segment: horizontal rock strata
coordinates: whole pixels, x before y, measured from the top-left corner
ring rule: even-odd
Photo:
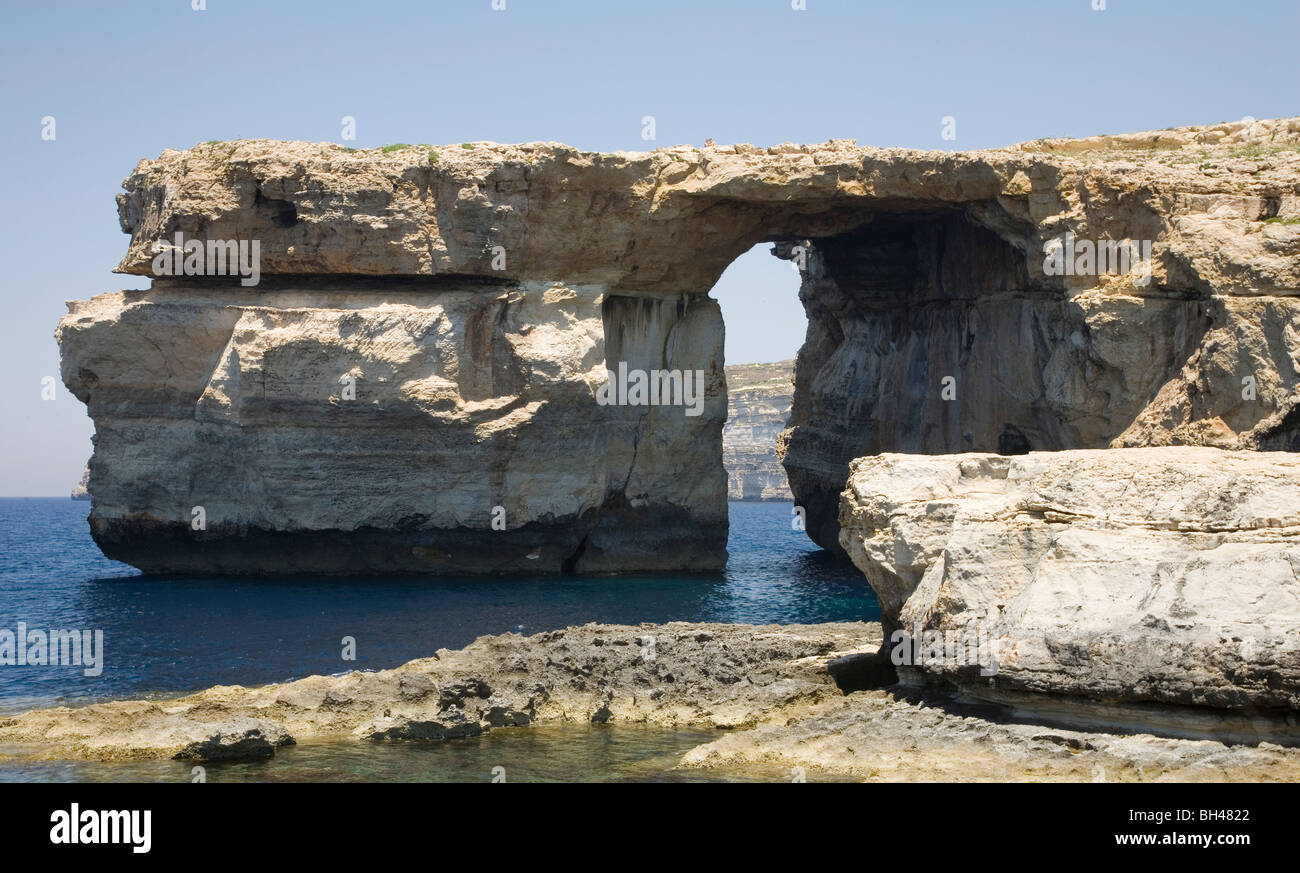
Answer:
[[[778,439],[789,418],[793,390],[792,377],[794,361],[785,361],[769,364],[730,365],[725,368],[728,405],[727,420],[722,433],[723,459],[728,481],[728,499],[735,500],[789,501],[793,498],[777,451]]]
[[[385,292],[307,281],[275,291],[164,287],[105,295],[72,306],[59,331],[64,376],[96,421],[95,454],[91,462],[92,534],[107,556],[156,572],[279,573],[547,573],[717,568],[725,561],[726,507],[718,438],[725,404],[717,306],[711,299],[611,298],[598,288],[528,285]],[[599,406],[594,400],[610,352],[642,369],[699,370],[700,416],[689,416],[683,407]]]
[[[751,765],[780,766],[811,781],[820,773],[872,782],[1248,782],[1293,781],[1300,777],[1300,749],[1281,744],[1267,726],[1226,739],[1192,739],[1138,732],[1072,729],[1040,719],[1009,720],[1003,710],[965,708],[946,698],[911,697],[887,690],[873,690],[827,701],[767,720],[749,730],[729,732],[684,754],[681,766],[734,771]]]
[[[841,543],[878,593],[890,638],[887,649],[911,639],[918,647],[898,650],[903,682],[953,684],[970,696],[1043,713],[1055,709],[1079,723],[1152,726],[1172,717],[1153,704],[1176,704],[1247,715],[1274,713],[1300,734],[1300,457],[1291,454],[1178,447],[1068,451],[1008,457],[984,454],[933,456],[888,454],[855,460],[841,507]]]
[[[121,226],[132,237],[120,271],[155,277],[154,288],[75,303],[59,329],[64,381],[90,408],[98,434],[91,467],[92,529],[105,552],[149,570],[408,572],[714,569],[724,561],[726,481],[720,443],[725,408],[721,319],[707,292],[734,257],[765,240],[800,267],[808,333],[797,360],[791,418],[780,445],[791,489],[816,543],[837,550],[838,500],[852,458],[882,452],[1022,451],[1174,444],[1290,450],[1300,444],[1296,373],[1300,274],[1300,118],[1077,140],[1045,140],[1002,149],[962,153],[863,148],[845,140],[810,146],[673,148],[641,153],[594,154],[551,143],[369,149],[263,140],[204,144],[139,163],[118,201]],[[697,417],[679,408],[601,406],[596,395],[605,372],[620,366],[700,371],[708,387]],[[259,277],[162,276],[189,241],[259,243]],[[1063,272],[1045,254],[1136,240],[1138,262],[1073,258]],[[356,379],[356,401],[332,400],[344,376]],[[506,508],[507,537],[491,527],[493,507]],[[207,509],[207,530],[194,531],[192,511]]]

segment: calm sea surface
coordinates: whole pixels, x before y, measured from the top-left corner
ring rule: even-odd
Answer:
[[[827,559],[801,532],[791,530],[789,503],[732,503],[728,569],[720,574],[518,579],[247,579],[145,577],[133,568],[105,558],[91,540],[86,519],[89,503],[57,498],[0,498],[0,628],[103,630],[105,663],[102,675],[88,678],[79,667],[0,666],[0,713],[48,705],[127,696],[176,694],[218,684],[259,684],[356,669],[384,669],[447,647],[462,647],[480,635],[514,631],[528,634],[586,622],[638,623],[681,620],[747,623],[879,620],[879,604],[860,572]],[[564,772],[599,779],[645,778],[676,754],[708,738],[697,733],[612,728],[570,729],[562,743],[552,729],[531,728],[452,743],[384,746],[317,746],[285,751],[271,763],[220,768],[230,779],[391,779],[477,778],[485,761],[503,758],[502,745],[517,744],[519,779],[564,778]],[[148,765],[0,765],[0,779],[175,779],[189,768],[168,762]],[[356,662],[340,660],[342,637],[356,638]]]

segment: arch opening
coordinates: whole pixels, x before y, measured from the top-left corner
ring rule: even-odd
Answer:
[[[803,334],[793,369],[790,412],[775,442],[794,502],[804,510],[809,538],[838,555],[838,504],[853,458],[886,452],[935,454],[980,451],[1011,453],[1085,445],[1098,439],[1060,410],[1061,382],[1068,370],[1080,366],[1080,338],[1088,329],[1080,309],[1053,283],[1031,272],[1023,251],[960,208],[904,208],[859,215],[840,223],[838,232],[802,237],[795,232],[771,234],[740,257],[715,288],[726,324],[729,378],[733,372],[731,348],[744,348],[743,357],[754,357],[755,342],[733,338],[736,316],[747,332],[763,315],[764,298],[797,282]],[[787,263],[761,273],[750,263],[761,251]],[[783,323],[765,347],[780,349],[791,328]],[[722,441],[735,457],[735,422],[730,419]],[[762,283],[753,303],[743,297],[744,282]],[[746,409],[729,397],[729,415]],[[795,219],[789,226],[807,230],[807,222]],[[741,384],[747,404],[753,389]]]

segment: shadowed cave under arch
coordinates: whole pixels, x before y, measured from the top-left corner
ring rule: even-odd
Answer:
[[[1020,452],[1103,447],[1118,435],[1160,386],[1159,374],[1186,359],[1209,324],[1194,302],[1177,304],[1171,317],[1194,328],[1180,330],[1150,379],[1136,393],[1126,384],[1131,376],[1089,354],[1090,333],[1085,310],[1050,279],[1030,272],[1025,253],[994,231],[974,223],[963,208],[914,208],[865,212],[841,232],[819,236],[771,233],[763,239],[779,259],[802,261],[798,294],[807,318],[807,333],[796,358],[793,409],[779,448],[796,503],[806,510],[809,536],[820,546],[838,554],[838,503],[852,458],[876,453]]]

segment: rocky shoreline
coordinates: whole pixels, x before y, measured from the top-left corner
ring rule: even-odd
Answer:
[[[727,566],[728,494],[774,496],[788,482],[796,531],[852,559],[880,598],[883,624],[586,626],[527,637],[497,636],[388,671],[29,713],[0,722],[0,741],[86,758],[267,756],[288,742],[446,740],[543,723],[610,722],[727,730],[684,763],[778,760],[877,778],[1245,778],[1294,777],[1300,677],[1300,118],[1242,122],[955,153],[866,148],[847,142],[589,154],[550,142],[354,150],[323,143],[213,142],[139,163],[118,200],[120,223],[132,239],[120,271],[155,277],[151,287],[71,303],[58,329],[63,380],[96,421],[95,452],[88,467],[91,533],[106,555],[156,573],[526,575],[715,571]],[[783,372],[724,368],[722,312],[708,292],[732,258],[762,241],[799,268],[808,332],[795,364],[786,419]],[[252,236],[262,259],[252,280],[174,266]],[[784,475],[763,447],[775,437]]]
[[[498,728],[548,722],[625,722],[670,727],[734,728],[754,725],[771,712],[839,695],[825,664],[850,653],[876,650],[880,641],[879,625],[860,623],[755,626],[699,623],[627,626],[592,624],[531,635],[484,636],[459,651],[444,650],[391,670],[314,677],[262,687],[218,686],[189,696],[164,701],[132,700],[39,710],[0,720],[0,744],[32,744],[30,752],[47,757],[99,760],[182,757],[212,760],[269,754],[285,743],[347,738],[363,741],[457,738]]]
[[[1003,709],[894,685],[846,692],[828,666],[872,657],[882,640],[879,624],[747,625],[673,623],[630,626],[592,624],[525,636],[514,634],[483,637],[461,650],[446,650],[391,670],[314,677],[262,687],[219,686],[177,699],[119,701],[32,711],[0,720],[0,744],[11,761],[29,758],[116,761],[169,758],[210,762],[269,757],[286,744],[349,740],[360,742],[455,740],[499,729],[527,730],[529,725],[597,723],[719,729],[717,738],[683,754],[679,767],[735,767],[747,764],[810,768],[840,778],[869,781],[986,780],[1280,780],[1300,777],[1300,737],[1285,745],[1275,738],[1246,743],[1074,729],[1017,718]]]

